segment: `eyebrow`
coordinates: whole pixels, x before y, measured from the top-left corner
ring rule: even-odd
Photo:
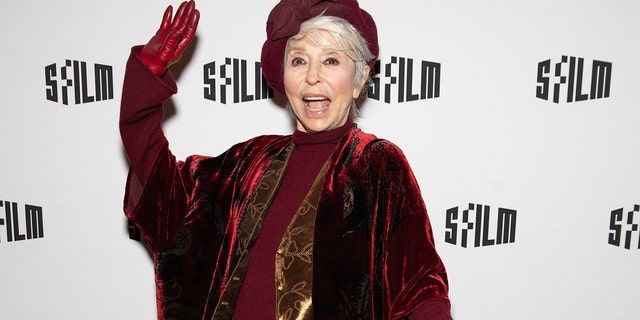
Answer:
[[[287,53],[290,54],[296,52],[301,52],[305,51],[301,48],[303,47],[297,46],[293,46],[295,47],[290,47]]]
[[[330,47],[328,48],[323,48],[321,49],[323,54],[330,55],[339,55],[344,54],[346,55],[345,51],[341,49]],[[292,46],[294,47],[290,47],[287,53],[287,55],[299,53],[304,54],[306,54],[306,51],[303,46]]]

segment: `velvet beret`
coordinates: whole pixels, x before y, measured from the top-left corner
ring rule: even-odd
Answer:
[[[368,62],[371,68],[376,61],[379,53],[377,30],[374,20],[366,11],[360,8],[356,0],[281,0],[272,10],[269,15],[266,26],[267,38],[262,48],[261,59],[262,72],[268,84],[276,91],[285,95],[283,79],[283,66],[286,43],[290,37],[299,33],[301,23],[322,14],[326,16],[335,16],[343,18],[353,25],[360,33],[368,44],[368,48],[375,58]]]

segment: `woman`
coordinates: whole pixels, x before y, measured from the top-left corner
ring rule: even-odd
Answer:
[[[394,144],[358,130],[352,119],[356,100],[365,90],[369,71],[378,54],[376,27],[373,20],[354,0],[314,1],[282,0],[272,11],[267,22],[267,36],[261,58],[264,75],[272,88],[286,96],[296,123],[296,131],[290,136],[261,136],[236,145],[217,157],[193,156],[177,163],[161,130],[162,103],[176,92],[175,82],[167,67],[179,59],[195,32],[199,17],[193,1],[182,3],[172,20],[172,6],[166,9],[160,29],[147,45],[133,48],[127,67],[123,91],[120,126],[122,138],[131,166],[125,197],[125,213],[142,231],[154,255],[159,319],[449,319],[446,271],[435,249],[431,229],[419,188],[402,152]]]

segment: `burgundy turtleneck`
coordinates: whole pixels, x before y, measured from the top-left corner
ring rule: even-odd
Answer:
[[[275,312],[275,255],[286,229],[292,220],[299,206],[307,194],[324,163],[331,156],[342,136],[347,133],[353,125],[353,121],[349,120],[342,126],[322,133],[308,133],[297,130],[293,133],[293,140],[295,147],[290,156],[287,168],[281,184],[263,221],[259,237],[251,250],[249,266],[239,295],[234,314],[234,319],[273,319]]]

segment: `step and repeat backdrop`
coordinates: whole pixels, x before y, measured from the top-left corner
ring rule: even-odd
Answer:
[[[392,141],[404,150],[418,178],[429,211],[438,249],[448,269],[454,319],[639,319],[640,313],[640,107],[637,99],[640,82],[640,3],[631,0],[483,1],[362,0],[360,4],[377,20],[381,51],[372,87],[357,123],[362,129]],[[123,215],[122,204],[127,166],[118,131],[119,104],[126,59],[132,46],[146,43],[157,29],[166,6],[179,1],[92,1],[65,0],[6,3],[0,11],[1,76],[0,81],[0,310],[1,319],[154,319],[156,315],[152,259]],[[266,17],[277,1],[198,1],[201,19],[195,41],[174,69],[180,92],[167,102],[164,128],[174,153],[180,160],[191,154],[217,155],[233,144],[260,134],[290,134],[294,123],[281,105],[283,99],[264,86],[259,61]]]

